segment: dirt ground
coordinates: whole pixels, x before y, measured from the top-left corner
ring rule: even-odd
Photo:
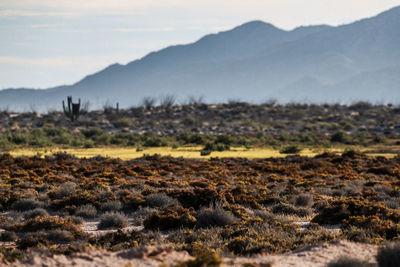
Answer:
[[[90,267],[111,266],[159,266],[164,263],[167,266],[172,266],[177,263],[188,260],[192,258],[185,250],[179,252],[167,247],[160,246],[156,247],[144,247],[131,249],[120,252],[110,252],[98,250],[94,250],[83,253],[78,253],[68,257],[63,255],[56,255],[52,256],[35,254],[30,254],[27,260],[10,264],[4,264],[0,266],[10,266],[14,267],[21,266],[53,267],[80,266]],[[251,263],[256,266],[271,266],[275,267],[292,266],[311,267],[326,266],[329,262],[342,256],[346,256],[353,257],[376,264],[375,258],[377,251],[377,246],[343,241],[338,241],[334,242],[312,246],[288,253],[279,255],[258,255],[250,257],[223,258],[223,262],[220,266],[240,266]]]
[[[235,258],[233,261],[233,265],[240,266],[245,263],[251,263],[262,266],[269,266],[265,263],[270,263],[270,266],[277,267],[291,266],[306,267],[318,267],[326,266],[331,261],[343,256],[353,257],[372,263],[377,263],[375,258],[378,246],[374,245],[355,243],[344,241],[337,241],[335,242],[311,246],[295,251],[289,253],[278,255],[260,255],[250,258]],[[225,261],[226,266],[230,265],[229,260]]]

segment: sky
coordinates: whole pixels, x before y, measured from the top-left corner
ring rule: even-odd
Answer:
[[[210,33],[214,33],[230,29],[249,21],[260,20],[271,23],[280,28],[287,30],[300,26],[320,24],[339,25],[348,23],[364,18],[374,16],[381,12],[396,6],[400,5],[400,0],[219,0],[41,0],[0,0],[0,89],[25,87],[32,88],[46,88],[66,84],[73,84],[87,75],[98,71],[114,63],[125,64],[133,60],[138,59],[153,51],[159,50],[169,45],[191,43]]]

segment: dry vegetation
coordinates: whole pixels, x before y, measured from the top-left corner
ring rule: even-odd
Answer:
[[[71,122],[61,112],[50,112],[46,114],[0,112],[0,151],[6,152],[0,155],[0,260],[12,261],[23,259],[33,251],[49,254],[72,255],[90,250],[90,255],[98,255],[92,250],[98,248],[109,251],[110,261],[130,248],[166,251],[153,246],[165,246],[177,253],[182,260],[177,266],[218,266],[231,256],[243,263],[249,257],[274,253],[293,252],[287,258],[292,262],[297,262],[298,249],[311,245],[338,240],[344,240],[371,244],[366,251],[377,254],[366,261],[348,256],[330,261],[331,266],[398,266],[399,244],[380,245],[400,239],[400,158],[398,154],[400,127],[400,108],[392,105],[371,105],[363,102],[348,106],[340,105],[277,105],[272,102],[261,105],[233,102],[227,104],[209,105],[194,103],[178,106],[168,102],[156,107],[149,100],[144,106],[123,110],[108,107],[101,111],[82,111],[78,119]],[[358,246],[342,241],[329,247],[347,250]],[[72,154],[59,153],[65,149]],[[100,154],[112,157],[95,156]]]
[[[92,246],[114,251],[146,245],[166,244],[177,250],[185,250],[197,258],[185,266],[197,266],[196,261],[219,265],[219,256],[247,256],[259,253],[283,253],[314,244],[341,239],[366,243],[377,244],[400,239],[400,189],[398,179],[400,172],[400,158],[369,157],[354,151],[348,151],[341,155],[325,153],[312,158],[297,156],[253,160],[241,158],[198,160],[156,156],[149,156],[129,161],[100,157],[80,159],[67,154],[60,154],[44,157],[21,157],[15,158],[8,154],[0,155],[0,207],[3,212],[0,218],[2,252],[7,260],[24,258],[26,250],[47,249],[52,253],[70,254]],[[83,225],[94,220],[99,220],[98,229],[121,229],[98,235],[89,234]]]

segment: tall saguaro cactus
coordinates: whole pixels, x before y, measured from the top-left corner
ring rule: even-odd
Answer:
[[[63,107],[64,112],[67,117],[71,119],[71,121],[72,121],[76,120],[79,116],[80,115],[80,111],[81,99],[79,99],[78,103],[73,103],[72,100],[72,96],[68,96],[67,101],[68,103],[66,108],[64,100],[62,101]]]

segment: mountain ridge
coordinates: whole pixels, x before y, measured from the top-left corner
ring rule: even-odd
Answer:
[[[274,98],[281,102],[296,101],[303,102],[306,91],[312,102],[331,102],[341,98],[343,102],[360,100],[372,102],[380,97],[378,85],[383,85],[390,89],[384,102],[400,99],[400,90],[395,90],[397,81],[395,77],[399,70],[395,67],[400,61],[400,6],[381,13],[374,17],[363,19],[349,24],[337,26],[321,25],[301,26],[289,31],[280,29],[269,23],[257,20],[248,22],[227,31],[207,35],[190,44],[170,46],[148,54],[124,65],[117,63],[108,66],[102,70],[87,76],[71,85],[64,85],[42,90],[23,88],[0,90],[0,107],[10,106],[15,108],[33,105],[42,106],[54,102],[54,107],[58,107],[61,100],[70,95],[88,100],[94,103],[94,107],[99,107],[107,101],[118,102],[124,107],[137,104],[146,96],[161,96],[174,93],[180,100],[190,95],[204,96],[208,102],[221,102],[234,98],[250,101],[258,101]],[[390,77],[389,81],[379,80],[367,84],[362,80],[356,81],[357,77],[361,78],[363,73],[375,73],[373,76],[383,79]],[[352,84],[354,89],[340,90],[336,87],[344,84]],[[380,75],[374,70],[387,71],[388,75]],[[338,92],[342,95],[331,97]],[[360,95],[354,99],[355,93]]]

